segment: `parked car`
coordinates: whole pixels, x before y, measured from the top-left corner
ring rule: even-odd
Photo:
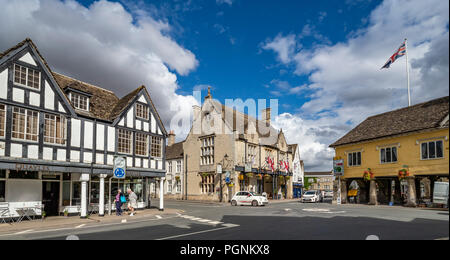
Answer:
[[[333,191],[331,190],[326,190],[324,193],[324,198],[330,199],[331,198],[332,200],[333,196]]]
[[[259,206],[264,206],[268,204],[268,200],[267,197],[251,192],[248,192],[244,191],[245,192],[237,192],[233,197],[231,201],[231,205],[234,206],[242,205]]]
[[[316,191],[312,190],[310,191],[306,191],[303,195],[301,199],[301,202],[305,203],[306,202],[315,202],[313,203],[321,202],[322,200],[321,192],[320,191]]]

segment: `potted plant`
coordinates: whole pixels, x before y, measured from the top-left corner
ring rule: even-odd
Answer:
[[[367,181],[369,181],[373,179],[374,179],[374,175],[371,169],[372,168],[368,168],[368,170],[364,171],[363,179]]]
[[[400,171],[399,169],[398,176],[400,180],[405,179],[405,178],[410,176],[410,174],[409,170],[405,169],[401,169]]]
[[[67,219],[68,215],[68,209],[65,209],[63,213],[64,213],[64,217],[66,217]]]
[[[42,214],[42,219],[45,219],[46,215],[46,212],[44,211],[43,210],[41,216]]]
[[[201,176],[205,178],[209,176],[209,174],[207,173],[201,173]]]

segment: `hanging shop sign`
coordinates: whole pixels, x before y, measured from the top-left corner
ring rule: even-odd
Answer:
[[[333,171],[335,176],[343,176],[344,174],[344,161],[343,159],[339,159],[337,160],[333,160]]]

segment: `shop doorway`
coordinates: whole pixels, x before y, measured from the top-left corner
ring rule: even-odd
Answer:
[[[60,182],[43,181],[42,203],[44,204],[44,212],[45,210],[47,216],[57,216],[59,213],[59,202],[60,186]]]

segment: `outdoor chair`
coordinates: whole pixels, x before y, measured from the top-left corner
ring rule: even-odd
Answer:
[[[11,215],[9,207],[9,203],[7,202],[0,202],[0,223],[7,223],[6,219],[10,219],[11,217]]]

